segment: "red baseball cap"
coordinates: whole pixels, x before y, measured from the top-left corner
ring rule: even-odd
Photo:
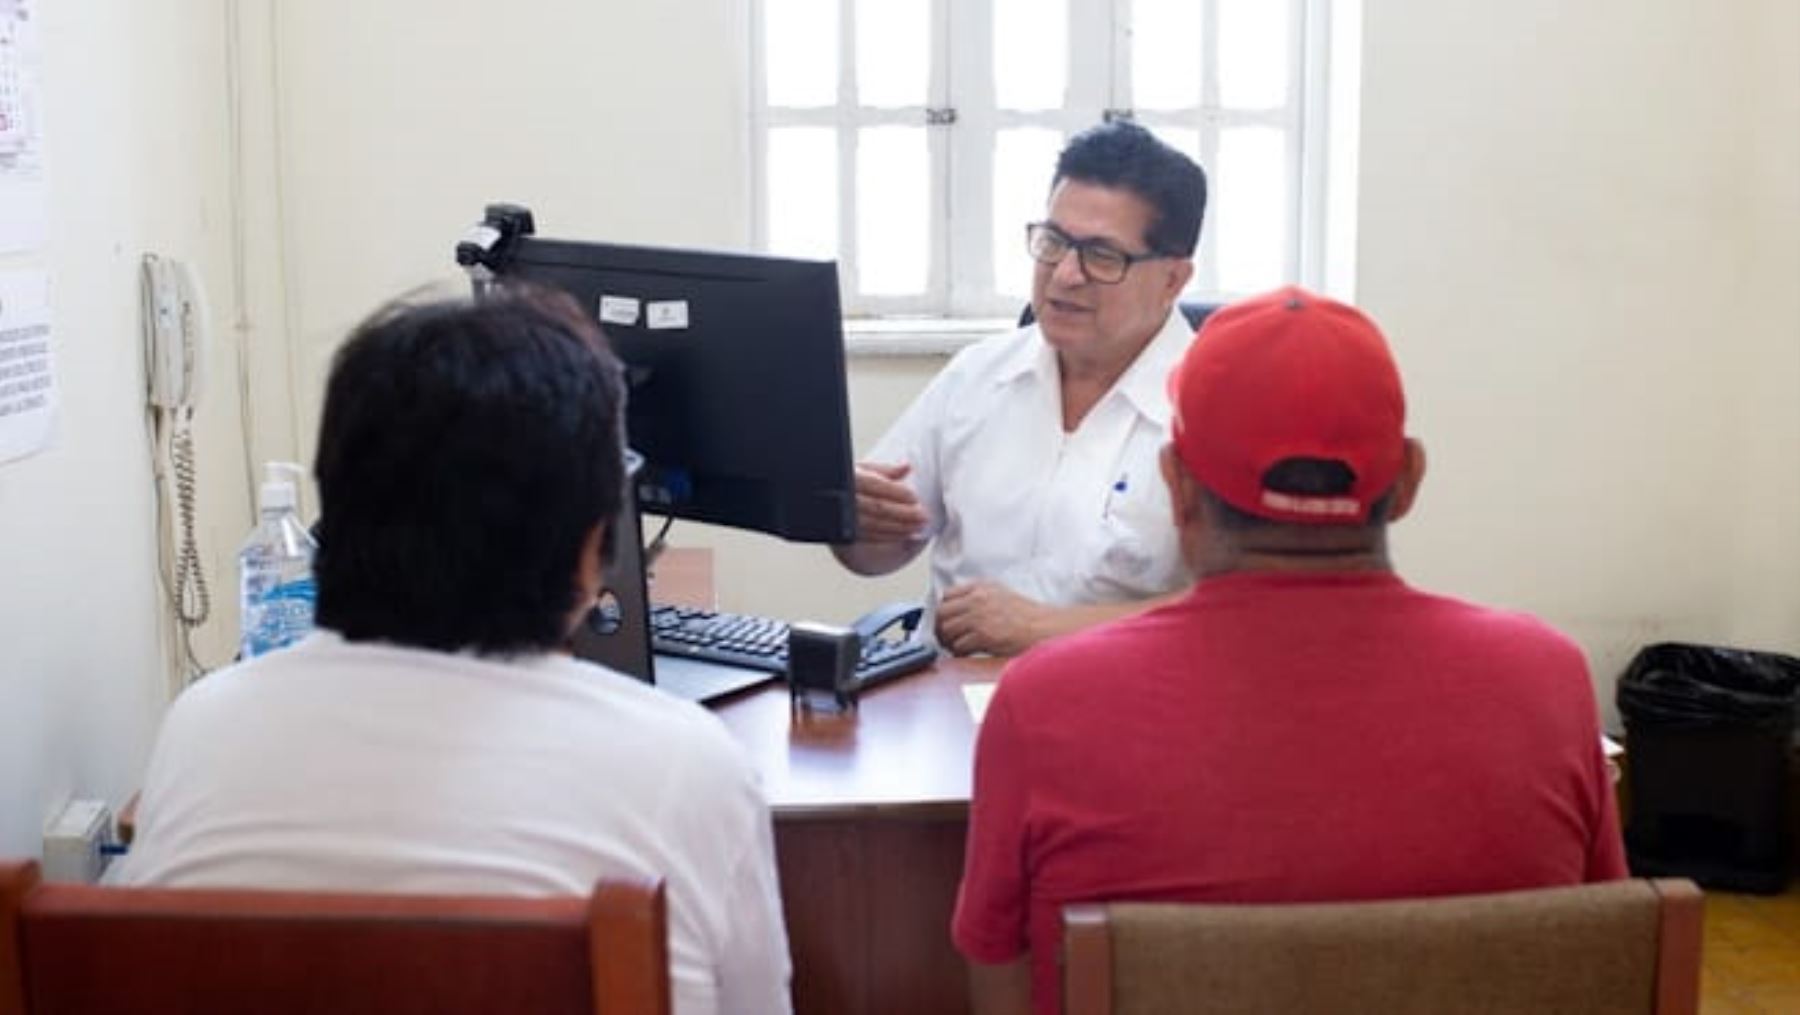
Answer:
[[[1277,521],[1313,524],[1364,524],[1374,502],[1389,490],[1399,475],[1405,454],[1405,405],[1400,377],[1384,337],[1371,319],[1350,306],[1292,286],[1226,306],[1209,316],[1169,379],[1175,449],[1191,474],[1226,503],[1253,515]],[[1274,465],[1290,458],[1324,459],[1344,464],[1354,477],[1348,490],[1327,495],[1295,494],[1267,488],[1264,478]]]

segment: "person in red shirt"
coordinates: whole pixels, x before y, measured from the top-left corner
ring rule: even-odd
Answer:
[[[1422,445],[1405,435],[1403,386],[1378,327],[1354,308],[1291,287],[1220,310],[1207,322],[1169,379],[1175,433],[1161,460],[1186,561],[1200,580],[1185,599],[1139,616],[1040,645],[1008,666],[979,730],[966,863],[951,933],[970,964],[977,1011],[1058,1013],[1061,906],[1098,900],[1330,901],[1477,893],[1627,877],[1590,675],[1579,647],[1539,620],[1413,589],[1391,568],[1385,529],[1411,509],[1426,467]]]

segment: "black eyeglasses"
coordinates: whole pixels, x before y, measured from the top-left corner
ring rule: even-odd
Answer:
[[[1059,264],[1071,249],[1077,253],[1080,268],[1087,279],[1100,284],[1116,284],[1122,281],[1133,264],[1144,261],[1163,259],[1172,255],[1156,253],[1132,254],[1121,251],[1101,240],[1073,238],[1049,222],[1039,222],[1026,225],[1027,252],[1039,263],[1052,266]]]

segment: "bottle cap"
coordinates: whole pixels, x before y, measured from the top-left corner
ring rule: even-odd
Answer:
[[[281,511],[296,511],[298,506],[298,484],[303,472],[302,468],[294,463],[278,461],[265,462],[265,481],[260,485],[258,501],[260,512]]]

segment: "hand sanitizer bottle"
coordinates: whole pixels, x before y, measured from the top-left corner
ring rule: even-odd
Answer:
[[[239,552],[240,580],[240,657],[247,659],[288,645],[307,635],[313,629],[316,592],[311,568],[316,545],[297,514],[299,466],[289,462],[269,462],[265,464],[266,478],[259,491],[259,522]]]

